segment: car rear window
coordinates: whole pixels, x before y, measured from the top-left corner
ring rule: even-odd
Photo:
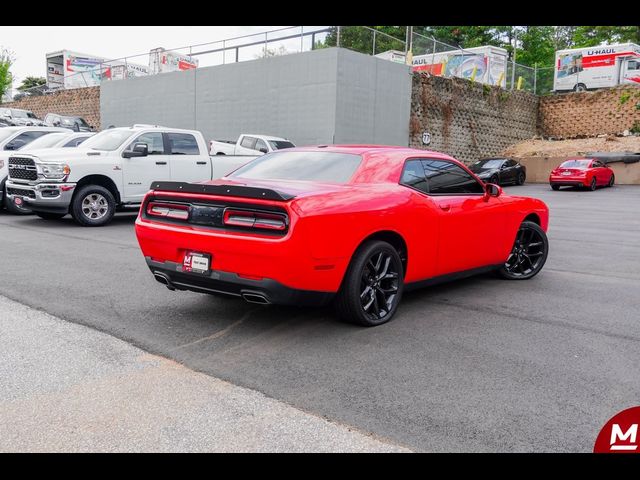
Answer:
[[[571,161],[566,161],[561,164],[560,167],[563,168],[578,168],[583,169],[588,167],[591,161],[592,160],[569,160]]]
[[[315,152],[303,151],[289,152],[285,150],[266,154],[235,171],[230,177],[237,177],[249,179],[268,180],[288,180],[311,181],[334,183],[345,183],[349,181],[360,164],[362,159],[360,155],[329,152]]]

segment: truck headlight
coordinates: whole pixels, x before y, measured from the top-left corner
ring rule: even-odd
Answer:
[[[2,159],[0,159],[0,168],[3,168],[5,164],[5,161]]]
[[[41,171],[45,178],[57,179],[61,179],[70,174],[70,167],[65,164],[40,164]]]

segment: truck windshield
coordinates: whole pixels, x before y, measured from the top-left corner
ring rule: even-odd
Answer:
[[[291,152],[281,151],[264,155],[235,171],[230,177],[238,177],[246,179],[269,180],[288,180],[311,181],[335,183],[347,183],[360,164],[362,159],[360,155],[330,152],[298,151]]]
[[[295,147],[295,145],[289,141],[285,141],[269,140],[268,142],[273,150],[278,150]]]
[[[133,135],[132,130],[117,130],[106,130],[97,134],[84,142],[82,146],[96,150],[111,151],[117,150],[123,143]]]
[[[38,138],[21,149],[24,150],[33,150],[41,148],[48,148],[53,146],[61,140],[67,137],[69,135],[65,133],[49,133]]]

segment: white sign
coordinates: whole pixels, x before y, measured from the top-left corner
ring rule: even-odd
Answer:
[[[431,135],[430,133],[425,131],[425,132],[422,133],[422,143],[425,145],[429,145],[431,142]]]

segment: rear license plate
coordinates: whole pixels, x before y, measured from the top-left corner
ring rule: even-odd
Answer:
[[[211,255],[209,254],[197,252],[186,252],[184,257],[183,264],[183,272],[193,273],[200,274],[208,274],[210,268],[211,262]]]
[[[571,172],[562,172],[562,175],[565,176],[570,176],[571,174]]]

